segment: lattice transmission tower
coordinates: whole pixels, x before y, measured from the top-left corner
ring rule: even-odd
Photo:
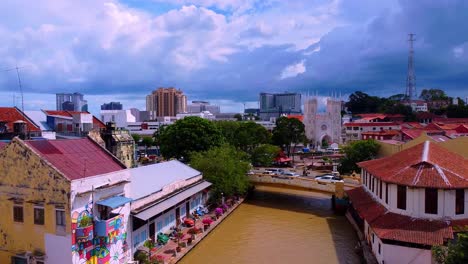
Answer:
[[[408,69],[406,85],[406,90],[405,94],[409,100],[413,100],[417,99],[416,86],[416,80],[414,66],[414,52],[413,43],[415,40],[414,36],[416,35],[412,33],[411,33],[407,35],[410,37],[408,38],[409,46],[408,65]]]

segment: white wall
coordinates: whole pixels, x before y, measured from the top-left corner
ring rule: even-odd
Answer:
[[[101,121],[105,123],[110,122],[115,122],[116,126],[116,127],[121,128],[127,127],[127,123],[132,123],[136,122],[136,118],[131,112],[131,110],[101,110],[100,115],[101,113]]]
[[[405,247],[399,246],[394,245],[382,244],[383,249],[382,254],[383,252],[383,259],[385,262],[385,264],[391,264],[412,263],[419,264],[432,263],[432,257],[431,250],[422,249]],[[383,263],[380,260],[379,263]]]
[[[375,188],[373,193],[371,190],[373,176],[365,171],[362,174],[362,182],[365,189],[371,194],[373,198],[384,206],[390,211],[396,213],[418,218],[435,219],[449,218],[454,219],[463,219],[468,218],[468,189],[465,189],[465,210],[464,214],[458,215],[455,214],[455,201],[456,199],[455,190],[450,190],[438,189],[438,214],[425,214],[425,188],[419,188],[407,187],[407,201],[406,210],[397,208],[397,184],[389,184],[389,197],[388,205],[385,201],[385,185],[388,184],[384,182],[382,186],[382,198],[381,200],[378,194],[379,188],[379,179],[375,178]],[[370,182],[370,187],[366,186],[366,182],[365,180],[366,174]]]
[[[47,233],[45,235],[45,253],[47,257],[46,262],[47,264],[64,263],[72,263],[71,241],[70,235],[65,236],[59,236]]]

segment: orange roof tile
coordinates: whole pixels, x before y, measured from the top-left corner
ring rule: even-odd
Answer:
[[[359,166],[383,181],[403,185],[417,187],[442,188],[446,189],[463,188],[468,188],[468,160],[463,157],[448,150],[434,143],[427,141],[397,153],[391,156],[373,160],[365,161],[358,163]]]
[[[424,245],[440,245],[449,239],[453,239],[453,231],[449,222],[432,220],[417,219],[407,216],[389,212],[383,205],[373,199],[371,195],[362,186],[348,191],[347,192],[353,207],[361,218],[365,219],[380,239],[384,239]]]
[[[13,123],[18,120],[25,121],[27,125],[27,130],[33,132],[39,132],[41,131],[39,127],[35,124],[25,115],[17,108],[15,107],[0,107],[0,121],[2,121],[6,122],[7,127],[9,131],[13,131]]]
[[[396,126],[399,124],[392,122],[377,122],[365,123],[353,122],[351,123],[345,123],[344,125],[347,127],[353,127],[370,126]]]

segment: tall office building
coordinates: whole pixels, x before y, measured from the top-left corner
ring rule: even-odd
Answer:
[[[211,105],[209,102],[205,101],[192,101],[192,103],[187,106],[187,112],[190,113],[200,113],[206,111],[208,111],[213,114],[219,114],[220,112],[220,106],[216,105]]]
[[[59,93],[57,94],[56,95],[56,109],[60,111],[62,110],[67,111],[88,111],[88,107],[87,100],[84,100],[84,98],[83,94],[77,93]]]
[[[267,120],[273,117],[278,117],[282,114],[301,114],[301,93],[290,93],[286,92],[284,93],[274,93],[276,94],[268,93],[260,93],[260,116],[263,120]]]
[[[171,87],[169,88],[159,88],[146,97],[146,109],[149,113],[151,119],[155,119],[157,117],[171,116],[175,116],[179,113],[187,113],[187,99],[181,90]]]
[[[101,105],[101,110],[122,110],[123,108],[122,104],[119,102],[111,102],[109,103],[105,103]]]

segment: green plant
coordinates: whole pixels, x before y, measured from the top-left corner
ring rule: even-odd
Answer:
[[[87,215],[83,215],[80,220],[79,223],[79,227],[82,228],[90,226],[93,222],[93,220],[91,216]]]

